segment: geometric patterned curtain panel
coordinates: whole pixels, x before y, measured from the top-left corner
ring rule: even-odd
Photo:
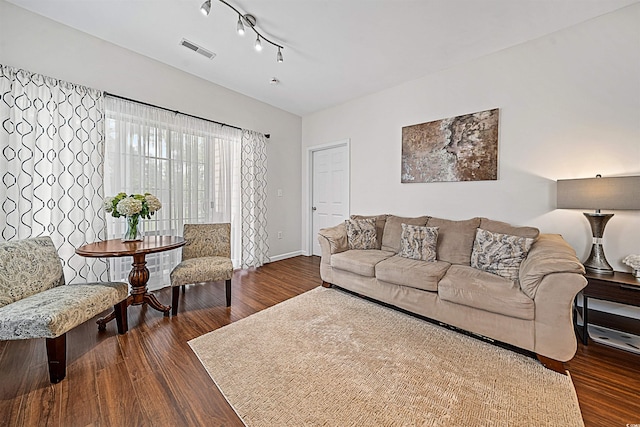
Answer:
[[[0,64],[0,238],[5,241],[47,235],[51,237],[63,262],[66,283],[108,280],[108,264],[102,259],[84,258],[75,254],[75,249],[87,243],[103,239],[106,226],[102,211],[103,187],[104,129],[103,94],[99,91]]]
[[[242,268],[258,267],[269,261],[268,252],[269,253],[266,211],[266,200],[267,196],[266,185],[267,160],[265,135],[251,130],[242,130],[241,180],[242,196],[241,200],[242,210]]]

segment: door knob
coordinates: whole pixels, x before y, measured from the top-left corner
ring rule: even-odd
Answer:
[[[313,211],[316,211],[317,209],[314,205],[312,208]]]

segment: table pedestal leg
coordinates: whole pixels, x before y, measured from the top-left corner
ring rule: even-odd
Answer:
[[[127,298],[126,306],[148,304],[153,308],[164,313],[168,317],[171,307],[161,304],[153,294],[148,293],[147,284],[149,277],[149,271],[146,266],[145,253],[134,255],[132,267],[128,277],[131,288],[130,294]],[[105,330],[107,323],[115,318],[115,310],[105,317],[100,319],[96,322],[99,330]]]
[[[164,316],[168,316],[171,308],[171,306],[167,306],[160,303],[157,299],[155,295],[148,293],[144,295],[144,303],[146,303],[156,310],[164,312]]]

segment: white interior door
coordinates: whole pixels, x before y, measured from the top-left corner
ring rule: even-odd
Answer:
[[[335,226],[349,217],[349,153],[348,144],[312,151],[312,229],[313,255],[322,255],[317,237],[319,229]]]

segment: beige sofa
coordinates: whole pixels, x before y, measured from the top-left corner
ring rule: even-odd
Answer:
[[[376,242],[375,249],[350,249],[345,224],[320,230],[318,237],[322,252],[320,271],[324,286],[334,285],[437,321],[536,353],[540,362],[553,369],[563,371],[563,362],[570,360],[575,354],[577,347],[572,318],[573,301],[577,293],[586,286],[583,266],[576,257],[575,251],[558,234],[540,234],[537,229],[530,227],[513,227],[508,224],[483,218],[455,221],[430,217],[404,218],[391,215],[379,215],[367,217],[352,216],[352,219],[375,218]],[[516,273],[518,277],[513,281],[494,274],[471,267],[471,257],[478,228],[492,232],[535,239]],[[438,228],[436,261],[432,262],[406,258],[399,255],[403,223]]]

